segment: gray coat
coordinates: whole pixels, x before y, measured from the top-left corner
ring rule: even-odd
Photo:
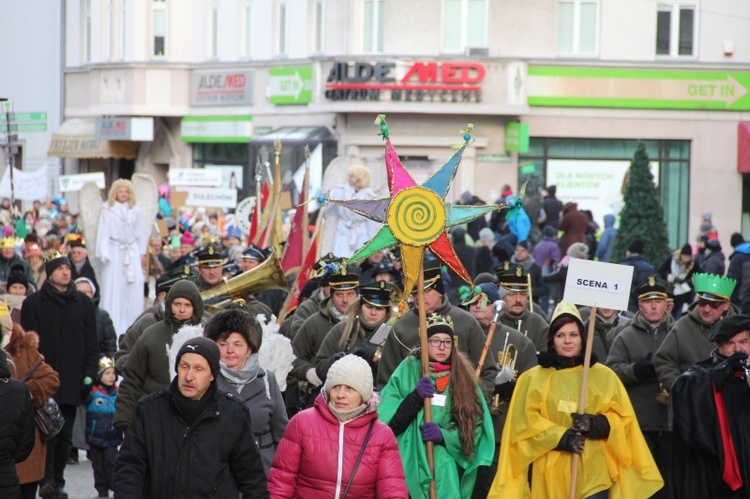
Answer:
[[[657,374],[664,387],[669,390],[676,379],[690,367],[698,362],[708,358],[715,345],[708,340],[712,325],[705,322],[700,318],[696,301],[688,308],[688,313],[676,321],[664,341],[654,355],[654,362]],[[730,306],[724,317],[728,317],[737,314],[735,306]]]
[[[627,390],[640,426],[643,431],[668,431],[668,405],[658,402],[656,396],[660,391],[658,379],[640,380],[634,375],[634,364],[648,355],[655,353],[666,337],[673,321],[670,314],[666,314],[655,331],[639,311],[632,322],[617,335],[612,343],[609,355],[606,360],[606,365],[612,369],[618,376]]]
[[[507,313],[507,310],[500,315],[499,321],[509,327],[518,330],[530,339],[534,344],[538,351],[547,351],[546,345],[548,338],[549,325],[544,317],[534,312],[525,309],[523,313],[517,317],[512,316]]]
[[[250,413],[252,430],[262,458],[264,468],[267,476],[270,469],[276,449],[282,437],[288,421],[283,397],[273,373],[261,368],[255,380],[243,386],[241,392],[222,375],[218,377],[217,386],[220,391],[231,393],[248,407]]]

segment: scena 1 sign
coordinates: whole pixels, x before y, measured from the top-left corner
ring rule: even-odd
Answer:
[[[573,258],[569,263],[563,300],[578,305],[606,308],[617,310],[627,310],[634,267],[628,266]]]

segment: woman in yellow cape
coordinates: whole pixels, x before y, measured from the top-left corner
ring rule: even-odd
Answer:
[[[646,499],[663,486],[663,481],[642,434],[626,390],[615,373],[592,357],[587,386],[584,414],[576,415],[583,370],[583,354],[585,347],[584,327],[575,305],[562,302],[555,310],[549,332],[547,353],[539,353],[539,365],[519,377],[509,408],[503,433],[497,474],[488,498],[532,498],[567,499],[570,490],[573,453],[580,454],[575,498],[608,497],[612,499]]]

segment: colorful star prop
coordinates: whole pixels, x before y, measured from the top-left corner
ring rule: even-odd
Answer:
[[[351,257],[352,261],[362,260],[381,250],[401,244],[402,264],[406,280],[404,296],[409,296],[417,281],[420,272],[425,248],[429,249],[439,261],[468,283],[473,282],[471,277],[457,256],[445,229],[449,227],[466,223],[492,211],[502,209],[506,205],[491,205],[471,206],[446,203],[444,199],[454,178],[464,150],[473,140],[471,123],[463,133],[464,142],[448,161],[434,174],[421,185],[417,184],[401,163],[391,143],[384,115],[380,115],[375,122],[381,126],[381,134],[386,142],[385,159],[390,197],[378,199],[318,199],[343,207],[384,225],[377,234]]]

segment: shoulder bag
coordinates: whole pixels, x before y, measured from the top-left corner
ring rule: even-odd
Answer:
[[[57,403],[53,398],[47,398],[41,406],[34,408],[34,416],[36,424],[40,431],[40,436],[43,441],[48,440],[57,436],[63,427],[65,420]],[[20,380],[24,382],[31,376],[31,374],[45,361],[41,361],[30,369]]]

